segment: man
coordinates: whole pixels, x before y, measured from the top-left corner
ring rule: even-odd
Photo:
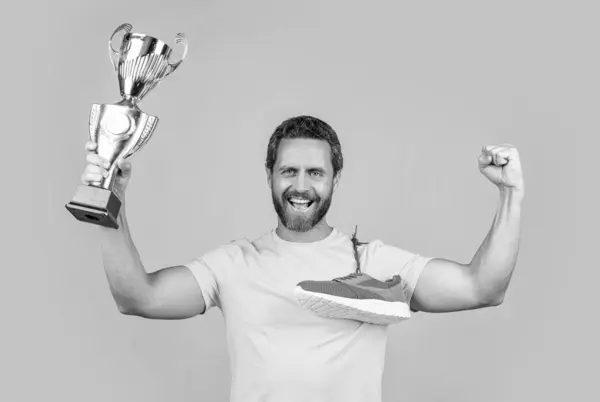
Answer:
[[[199,315],[217,305],[225,317],[232,375],[231,402],[283,401],[314,402],[380,402],[387,327],[351,319],[324,318],[301,307],[295,298],[294,289],[303,281],[327,282],[355,271],[357,261],[352,249],[356,241],[327,224],[326,215],[341,176],[343,161],[340,143],[334,130],[325,122],[307,115],[285,120],[273,133],[267,149],[266,173],[279,223],[277,227],[254,240],[240,239],[221,246],[185,264],[147,273],[136,250],[128,228],[125,210],[125,191],[131,175],[131,164],[126,161],[118,161],[120,172],[114,189],[123,202],[118,230],[102,228],[104,265],[113,296],[121,313],[152,319],[183,319]],[[378,281],[399,278],[404,299],[413,311],[447,312],[496,306],[502,303],[517,257],[519,241],[521,201],[525,193],[518,152],[510,145],[483,147],[479,162],[480,171],[499,188],[499,205],[490,231],[469,265],[443,259],[423,257],[377,240],[360,246],[361,271]],[[106,173],[107,164],[94,153],[95,144],[87,143],[88,165],[82,177],[84,183],[96,181]]]

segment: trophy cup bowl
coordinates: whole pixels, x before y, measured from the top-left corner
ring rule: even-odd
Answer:
[[[117,160],[128,159],[141,150],[153,134],[158,122],[158,117],[149,115],[140,110],[137,104],[165,78],[178,68],[187,55],[187,38],[182,32],[176,35],[176,45],[184,45],[182,58],[177,63],[171,63],[170,58],[173,49],[162,41],[152,36],[131,32],[132,28],[131,24],[121,24],[113,33],[109,40],[109,54],[118,78],[120,93],[122,100],[114,104],[92,104],[89,120],[89,135],[91,140],[97,143],[96,153],[110,163],[107,177],[100,181],[78,186],[75,196],[66,206],[76,219],[85,222],[117,229],[119,225],[117,220],[122,202],[112,189],[118,172]],[[125,32],[118,51],[113,46],[113,40],[118,32]]]

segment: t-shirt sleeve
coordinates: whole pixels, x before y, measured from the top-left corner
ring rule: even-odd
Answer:
[[[385,244],[380,241],[373,241],[367,249],[367,259],[366,263],[368,268],[366,272],[370,274],[374,277],[383,281],[389,279],[395,275],[401,276],[401,286],[407,302],[409,306],[420,276],[425,266],[432,258],[408,251],[392,245]],[[411,309],[414,313],[416,311]]]
[[[206,307],[202,315],[211,308],[215,306],[221,308],[220,288],[236,263],[236,256],[239,250],[236,245],[230,243],[219,247],[204,254],[188,261],[184,264],[193,274],[201,290]]]

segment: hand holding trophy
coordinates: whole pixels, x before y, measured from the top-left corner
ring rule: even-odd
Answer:
[[[122,100],[115,104],[93,104],[89,120],[90,141],[97,146],[88,148],[88,152],[97,154],[88,154],[88,162],[100,166],[101,160],[105,161],[106,175],[100,180],[78,186],[75,197],[65,206],[78,220],[107,227],[118,228],[117,220],[122,202],[113,189],[119,168],[119,161],[128,159],[143,148],[152,135],[158,122],[158,118],[147,114],[140,110],[137,103],[180,65],[187,55],[187,38],[183,33],[176,34],[176,44],[182,44],[184,48],[181,60],[175,63],[170,62],[171,48],[163,42],[153,37],[131,32],[132,28],[131,24],[122,24],[113,33],[109,41],[109,53],[118,78]],[[114,49],[113,43],[116,33],[125,32],[119,51]]]

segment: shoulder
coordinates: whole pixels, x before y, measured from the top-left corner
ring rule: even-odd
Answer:
[[[244,238],[239,238],[217,246],[203,253],[198,259],[207,265],[212,268],[224,268],[235,265],[242,261],[244,253],[252,246],[251,242]]]
[[[379,239],[374,239],[376,240],[371,241],[366,244],[359,246],[359,251],[363,252],[367,258],[376,258],[381,259],[390,258],[395,260],[399,260],[408,259],[412,258],[415,254],[401,247],[392,244],[386,243]]]
[[[270,248],[270,236],[266,233],[253,240],[252,240],[247,237],[239,237],[228,241],[205,252],[198,259],[204,260],[204,262],[210,265],[212,263],[226,263],[235,264],[240,262],[244,262],[247,258],[260,254],[262,250]]]
[[[365,268],[365,272],[375,274],[373,275],[387,278],[400,273],[406,275],[408,269],[416,262],[424,258],[419,254],[396,245],[385,243],[381,240],[377,239],[362,246],[362,252],[359,247],[359,252],[364,263]]]

